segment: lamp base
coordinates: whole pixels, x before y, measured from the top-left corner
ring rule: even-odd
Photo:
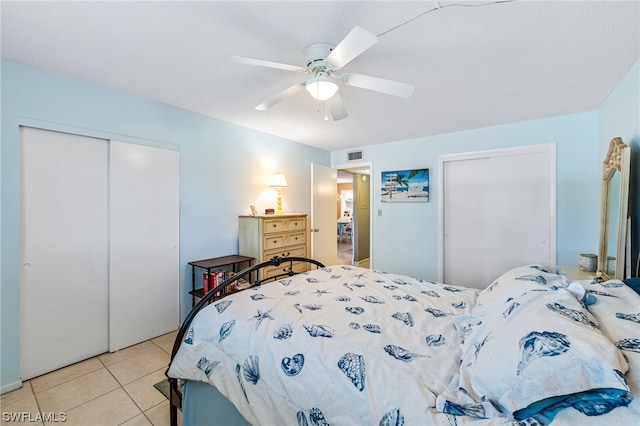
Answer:
[[[277,188],[277,201],[276,210],[275,214],[282,214],[284,213],[282,207],[282,200],[281,189],[279,188]]]

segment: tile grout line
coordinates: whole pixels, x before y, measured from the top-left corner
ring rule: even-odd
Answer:
[[[165,335],[147,340],[154,345],[152,347],[139,353],[130,355],[118,361],[108,365],[100,358],[104,355],[108,355],[108,352],[89,358],[85,361],[96,358],[100,366],[93,370],[72,378],[58,382],[54,385],[51,385],[36,392],[33,385],[33,379],[26,380],[26,383],[29,388],[30,394],[18,400],[26,399],[31,396],[34,398],[38,412],[41,412],[41,407],[38,398],[38,394],[48,391],[56,387],[70,382],[96,372],[104,368],[115,381],[117,385],[117,387],[103,394],[68,409],[67,412],[73,410],[120,389],[121,389],[138,410],[137,414],[119,424],[123,424],[142,414],[149,423],[154,424],[150,417],[142,409],[125,388],[125,386],[133,381],[123,385],[114,375],[109,367],[118,364],[131,358],[149,351],[155,348],[159,349],[170,356],[170,353],[154,340]],[[145,411],[148,411],[166,402],[164,400],[150,407]],[[45,426],[44,422],[40,422],[39,426]],[[149,375],[156,372],[149,372]],[[63,368],[71,367],[69,366]]]

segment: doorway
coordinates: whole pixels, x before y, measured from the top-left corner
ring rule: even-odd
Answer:
[[[337,177],[337,201],[336,205],[337,229],[337,256],[338,264],[345,265],[353,265],[353,182],[354,174],[348,172],[339,170]]]
[[[370,236],[371,212],[371,203],[370,166],[362,166],[364,167],[338,168],[336,214],[338,219],[337,228],[337,250],[338,264],[347,265],[353,265],[368,268],[370,267],[370,254],[371,240]]]

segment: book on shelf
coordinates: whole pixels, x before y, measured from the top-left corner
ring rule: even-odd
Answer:
[[[210,291],[214,289],[217,285],[222,283],[227,277],[227,272],[221,269],[217,270],[211,271],[211,276],[207,273],[203,273],[203,293],[206,294]]]

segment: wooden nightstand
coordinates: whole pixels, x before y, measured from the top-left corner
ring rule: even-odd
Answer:
[[[580,270],[579,266],[567,265],[556,265],[560,268],[566,272],[567,278],[574,280],[594,280],[599,279],[597,272],[588,272]]]

